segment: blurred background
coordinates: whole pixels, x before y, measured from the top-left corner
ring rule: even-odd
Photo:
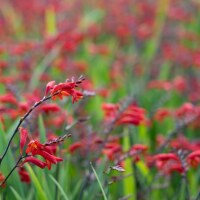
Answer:
[[[118,145],[121,153],[127,152],[135,144],[140,143],[146,145],[149,150],[149,154],[155,154],[165,137],[167,138],[169,131],[175,129],[179,121],[192,116],[199,110],[200,88],[200,1],[196,0],[75,0],[36,0],[32,1],[22,0],[7,0],[1,2],[0,11],[0,120],[5,134],[9,136],[10,128],[16,126],[16,120],[36,101],[43,97],[46,85],[50,81],[63,82],[67,79],[77,79],[82,74],[86,79],[80,86],[84,96],[82,102],[72,105],[67,99],[50,103],[59,105],[57,110],[43,111],[36,110],[25,123],[33,138],[39,136],[43,130],[43,135],[62,135],[68,125],[81,118],[89,118],[89,122],[78,125],[71,131],[72,137],[60,147],[60,155],[65,155],[65,161],[59,164],[60,168],[52,169],[52,176],[56,174],[57,180],[63,190],[58,189],[47,174],[43,175],[40,169],[34,172],[38,175],[44,176],[43,191],[54,191],[55,198],[47,193],[46,199],[103,199],[98,184],[91,185],[95,179],[89,163],[93,161],[101,180],[104,184],[105,192],[110,199],[194,199],[198,192],[200,171],[192,169],[188,176],[189,183],[180,174],[168,172],[161,175],[161,179],[165,184],[159,182],[154,188],[152,184],[157,173],[155,168],[151,171],[151,163],[144,154],[143,160],[136,166],[132,163],[136,158],[127,158],[123,164],[125,172],[122,176],[119,168],[109,176],[104,173],[119,155],[113,150],[114,159],[108,152],[109,147],[103,148],[94,145],[105,140]],[[126,125],[111,129],[110,124],[118,108],[125,109],[132,103],[143,110],[135,111],[146,115],[142,122],[118,122]],[[183,138],[193,145],[194,141],[199,141],[199,118],[195,118],[192,125],[176,132],[170,140],[183,144]],[[29,199],[34,199],[35,181],[33,185],[13,186],[12,191],[17,199],[26,198],[29,190]],[[164,149],[162,153],[186,150],[186,155],[194,150],[194,147],[178,147],[173,145]],[[200,145],[196,143],[195,150],[199,150]],[[185,194],[185,189],[190,190],[190,194]],[[7,185],[12,185],[12,177]],[[6,173],[9,169],[1,169]],[[18,145],[13,145],[14,150]],[[47,182],[51,181],[50,187]],[[66,192],[67,198],[62,191]],[[151,194],[147,195],[150,190]]]

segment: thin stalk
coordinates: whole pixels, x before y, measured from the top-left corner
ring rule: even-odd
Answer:
[[[0,186],[0,187],[4,186],[2,185],[5,184],[8,179],[16,168],[17,168],[19,163],[20,163],[23,158],[27,157],[27,155],[23,156],[20,156],[14,167],[12,169],[3,181]]]
[[[56,171],[55,176],[56,181],[59,182],[59,175],[60,167],[59,162],[56,167]],[[55,200],[59,199],[58,196],[58,187],[55,183]]]
[[[58,92],[54,94],[46,97],[45,95],[40,101],[39,101],[34,104],[26,113],[23,117],[21,117],[11,137],[7,145],[5,150],[0,159],[0,166],[2,162],[7,153],[8,150],[14,137],[18,131],[20,126],[21,126],[21,125],[30,114],[32,111],[44,102],[50,99],[54,96],[58,94],[60,92]]]

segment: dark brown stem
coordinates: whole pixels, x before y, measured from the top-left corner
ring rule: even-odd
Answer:
[[[21,125],[30,114],[32,111],[44,102],[50,99],[54,96],[58,94],[60,92],[58,92],[54,94],[46,97],[46,96],[44,97],[39,101],[34,104],[26,113],[19,121],[11,137],[7,145],[5,150],[0,159],[0,166],[5,156],[6,155],[9,148],[14,137],[18,131],[20,126],[21,126]]]
[[[13,172],[18,166],[18,165],[21,161],[23,158],[27,157],[27,155],[23,156],[20,156],[18,160],[15,165],[9,173],[5,178],[1,184],[0,187],[2,187],[6,182]]]

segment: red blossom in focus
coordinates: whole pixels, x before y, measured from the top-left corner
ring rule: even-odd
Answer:
[[[85,79],[81,77],[78,81],[75,82],[73,81],[70,82],[68,81],[64,83],[60,83],[56,85],[55,86],[55,81],[52,81],[47,84],[46,88],[45,97],[50,91],[50,96],[51,94],[53,101],[57,97],[61,99],[63,99],[63,96],[72,96],[72,101],[73,103],[78,101],[79,99],[83,98],[83,94],[79,91],[75,90],[75,88]]]
[[[48,165],[44,162],[32,156],[30,156],[26,158],[23,162],[23,164],[29,162],[27,163],[31,163],[43,169],[44,168]]]
[[[31,154],[32,156],[39,155],[43,157],[45,159],[47,168],[50,169],[51,169],[51,164],[57,164],[57,162],[59,162],[63,161],[63,159],[55,156],[52,153],[51,149],[42,144],[38,141],[37,140],[33,140],[31,141],[30,141],[26,150],[26,152],[29,156]],[[36,161],[34,158],[35,157],[30,157],[26,158],[30,160],[27,161],[33,162],[31,163],[35,162],[34,164],[35,164],[39,166],[40,164],[41,168],[46,167],[40,162],[39,164],[39,160],[36,164]]]

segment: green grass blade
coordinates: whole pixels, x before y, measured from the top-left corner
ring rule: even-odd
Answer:
[[[39,125],[39,132],[41,144],[42,143],[46,142],[46,131],[43,119],[42,115],[39,115],[38,123]]]
[[[135,182],[133,178],[133,176],[130,176],[128,177],[123,180],[124,192],[124,196],[134,195],[135,196],[135,189],[136,185],[135,187]],[[132,165],[132,158],[127,158],[124,162],[124,166],[125,170],[124,175],[125,176],[129,174],[133,174],[134,173]],[[125,134],[124,138],[123,136],[123,149],[125,152],[129,150],[130,148],[130,139],[128,134]],[[125,131],[128,131],[128,129],[125,129]],[[133,197],[134,200],[136,198],[134,197]]]
[[[63,196],[65,200],[69,200],[68,196],[67,196],[62,187],[52,175],[49,175],[49,176],[52,180],[57,186]]]
[[[2,171],[4,175],[7,175],[15,164],[16,162],[14,158],[15,156],[13,151],[11,151],[11,148],[9,148],[6,156],[2,163],[1,168],[1,173]],[[8,180],[8,182],[12,182],[12,186],[23,196],[23,188],[20,181],[18,173],[17,174],[16,169]],[[1,122],[0,125],[0,153],[1,155],[4,151],[8,141],[7,135],[8,137],[8,133],[5,132],[3,128],[3,124]],[[15,121],[13,126],[12,124],[11,127],[14,127],[16,122]],[[13,181],[11,180],[15,180]]]
[[[27,165],[26,167],[29,173],[35,187],[38,194],[38,199],[42,200],[46,200],[48,199],[44,192],[39,180],[38,179],[34,172],[30,166],[31,165]]]
[[[15,189],[11,186],[10,187],[10,188],[14,195],[16,199],[17,200],[23,200],[23,199]]]
[[[99,178],[91,162],[90,164],[92,169],[95,176],[97,180],[103,195],[104,200],[108,200],[108,198],[107,198],[104,190]]]

